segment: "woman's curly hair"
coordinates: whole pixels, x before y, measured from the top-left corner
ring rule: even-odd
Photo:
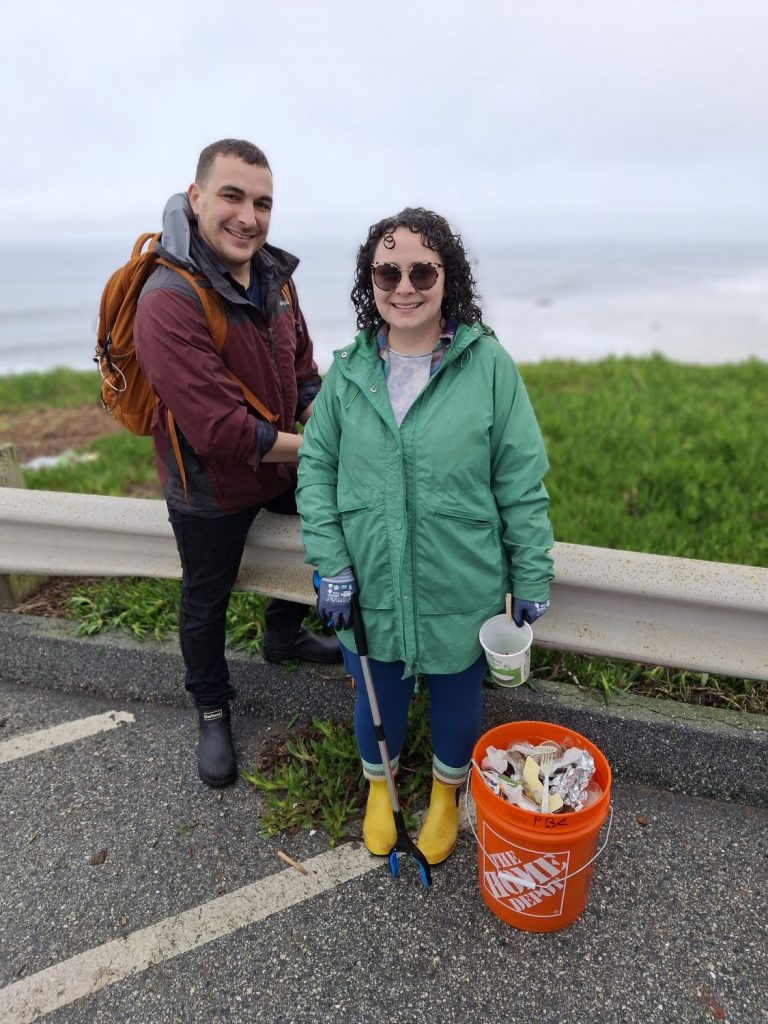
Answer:
[[[378,329],[382,320],[375,304],[371,274],[371,269],[375,251],[379,241],[400,227],[406,227],[421,236],[422,243],[439,255],[444,268],[445,282],[441,311],[444,319],[455,318],[458,322],[469,323],[483,320],[476,292],[476,285],[460,235],[453,233],[449,224],[442,216],[422,208],[406,208],[396,215],[384,219],[370,227],[366,241],[358,250],[354,284],[351,299],[356,311],[358,329],[367,331],[371,338]]]

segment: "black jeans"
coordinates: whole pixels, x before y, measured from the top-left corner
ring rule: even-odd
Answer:
[[[181,650],[186,669],[185,685],[198,707],[210,707],[235,697],[225,656],[225,629],[227,608],[240,565],[249,528],[262,507],[279,514],[296,515],[295,492],[291,490],[262,506],[256,506],[233,514],[212,518],[204,518],[169,509],[169,519],[174,531],[182,568],[182,580],[179,616],[179,633]],[[270,632],[292,634],[299,629],[308,610],[305,605],[274,598],[267,607],[265,614],[266,629]]]

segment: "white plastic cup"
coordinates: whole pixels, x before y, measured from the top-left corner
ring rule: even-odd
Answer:
[[[503,687],[513,688],[521,685],[530,675],[530,653],[533,636],[531,626],[525,621],[520,628],[503,613],[489,619],[482,626],[479,635],[479,639],[484,650],[491,674],[496,682]]]

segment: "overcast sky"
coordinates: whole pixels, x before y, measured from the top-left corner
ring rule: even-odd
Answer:
[[[246,137],[266,150],[275,174],[273,237],[354,233],[405,205],[429,205],[473,235],[698,235],[768,237],[768,2],[759,0],[314,0],[75,2],[0,0],[0,139],[0,237],[63,236],[81,230],[116,236],[156,227],[167,196],[189,185],[200,148],[221,136]]]

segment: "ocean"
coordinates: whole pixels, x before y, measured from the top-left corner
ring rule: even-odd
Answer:
[[[470,251],[485,318],[518,363],[552,359],[595,360],[610,355],[647,355],[657,351],[678,362],[712,364],[741,361],[753,357],[768,361],[768,245],[732,243],[542,242],[476,243]],[[99,298],[109,273],[127,259],[133,238],[119,241],[0,243],[0,375],[64,366],[91,369]],[[302,258],[296,281],[321,371],[328,369],[333,350],[346,344],[355,332],[354,315],[349,301],[356,245],[285,238],[274,240]]]

